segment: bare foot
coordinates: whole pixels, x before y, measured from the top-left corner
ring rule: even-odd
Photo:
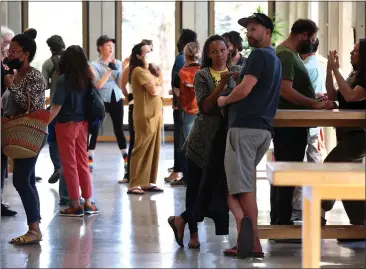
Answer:
[[[177,229],[178,234],[179,238],[183,238],[184,234],[185,222],[181,216],[176,216],[174,219],[174,224]]]
[[[200,243],[199,239],[198,232],[194,232],[196,233],[191,233],[190,235],[189,248],[191,248],[196,249],[200,247]]]
[[[182,177],[181,173],[177,172],[172,172],[169,176],[164,179],[165,182],[170,182],[181,179]]]
[[[259,237],[257,237],[254,239],[253,252],[256,253],[262,253],[263,250],[262,249],[260,242]]]

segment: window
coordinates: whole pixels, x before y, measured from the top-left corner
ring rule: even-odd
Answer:
[[[71,45],[78,45],[82,46],[83,37],[82,16],[82,2],[41,2],[29,1],[29,23],[28,21],[29,28],[33,28],[37,30],[37,35],[36,39],[37,47],[37,52],[31,66],[33,66],[41,71],[43,63],[51,56],[50,50],[46,42],[49,37],[56,34],[62,37],[67,47]]]
[[[226,32],[231,31],[243,32],[243,27],[238,24],[238,19],[249,16],[255,12],[259,11],[268,14],[268,1],[262,2],[233,2],[219,1],[221,2],[216,1],[214,6],[215,14],[215,33],[220,35]]]
[[[244,34],[245,34],[245,29],[237,23],[240,18],[246,17],[251,15],[255,12],[260,12],[268,14],[268,2],[236,2],[216,1],[214,4],[214,8],[215,16],[214,14],[215,22],[215,33],[221,35],[226,32],[231,31],[236,31],[242,34],[243,40],[243,45],[244,49],[242,53],[243,55],[248,56],[250,52],[249,46]]]
[[[143,39],[148,39],[153,41],[153,43],[155,58],[163,73],[164,83],[164,96],[169,96],[168,92],[171,88],[171,72],[175,57],[175,2],[144,2],[136,1],[132,2],[122,1],[122,60],[129,56],[134,45],[138,43]]]

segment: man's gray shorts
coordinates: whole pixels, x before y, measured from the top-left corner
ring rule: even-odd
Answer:
[[[253,192],[255,191],[256,178],[255,169],[263,157],[269,149],[272,136],[269,131],[260,129],[238,128],[232,128],[228,130],[227,139],[225,157],[225,167],[228,189],[230,195],[242,193]]]

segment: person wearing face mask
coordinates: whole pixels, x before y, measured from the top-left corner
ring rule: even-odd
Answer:
[[[314,21],[307,19],[299,19],[292,25],[290,36],[281,44],[275,49],[282,66],[281,94],[278,107],[280,109],[333,109],[333,103],[329,101],[317,101],[314,89],[306,68],[299,54],[306,54],[312,52],[312,47],[317,37],[318,27]],[[292,162],[302,162],[304,159],[308,138],[309,128],[297,127],[282,127],[280,128],[274,128],[274,136],[273,140],[274,146],[274,155],[276,161]],[[284,225],[294,224],[291,220],[292,214],[292,200],[294,191],[294,187],[281,187],[271,186],[271,224]]]
[[[110,115],[113,125],[114,132],[124,161],[124,166],[126,171],[128,159],[126,139],[123,130],[123,105],[121,83],[122,85],[122,62],[113,58],[115,40],[105,35],[100,36],[96,42],[99,58],[91,64],[95,78],[95,87],[99,90],[105,105],[106,110]],[[91,133],[91,136],[88,149],[89,151],[89,165],[91,172],[93,169],[93,158],[97,140],[100,124],[96,124],[88,128]]]
[[[6,63],[9,68],[17,70],[15,75],[7,75],[4,80],[6,90],[2,98],[2,106],[4,109],[4,117],[13,117],[21,115],[27,111],[32,112],[43,109],[45,104],[45,93],[46,87],[44,79],[40,71],[30,66],[30,64],[34,58],[37,48],[35,40],[29,34],[19,34],[14,37],[11,42]],[[19,195],[23,204],[27,219],[27,223],[29,228],[27,233],[11,240],[10,243],[19,245],[39,243],[42,238],[42,234],[40,230],[40,202],[36,186],[35,171],[35,166],[37,161],[38,155],[31,158],[24,158],[14,159],[13,184]],[[47,139],[47,134],[43,142],[43,146]]]
[[[130,69],[129,65],[130,57],[127,57],[123,62],[122,85],[121,84],[122,91],[125,97],[129,103],[128,120],[129,126],[129,131],[130,137],[128,151],[128,162],[124,177],[117,182],[122,184],[129,183],[130,160],[135,140],[135,135],[133,119],[134,102],[133,97],[131,84],[128,90],[127,88],[128,80],[130,73]],[[159,67],[156,64],[152,63],[148,65],[150,72],[163,81],[162,73]],[[149,46],[151,51],[149,54],[153,53],[153,45],[152,40],[144,39],[140,43],[144,43]],[[155,61],[154,57],[149,58],[153,58],[148,61]]]
[[[149,68],[150,64],[149,59],[150,47],[144,43],[139,43],[133,47],[129,64],[130,70],[129,81],[132,87],[134,102],[133,118],[135,133],[135,143],[131,158],[130,169],[130,180],[127,194],[143,195],[146,192],[160,192],[164,191],[156,185],[160,152],[161,129],[162,119],[162,100],[160,96],[162,90],[160,78],[152,73]]]

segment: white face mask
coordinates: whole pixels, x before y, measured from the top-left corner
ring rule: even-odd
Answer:
[[[155,60],[155,58],[153,52],[148,52],[150,53],[145,54],[144,59],[147,64],[150,64],[154,62]]]

